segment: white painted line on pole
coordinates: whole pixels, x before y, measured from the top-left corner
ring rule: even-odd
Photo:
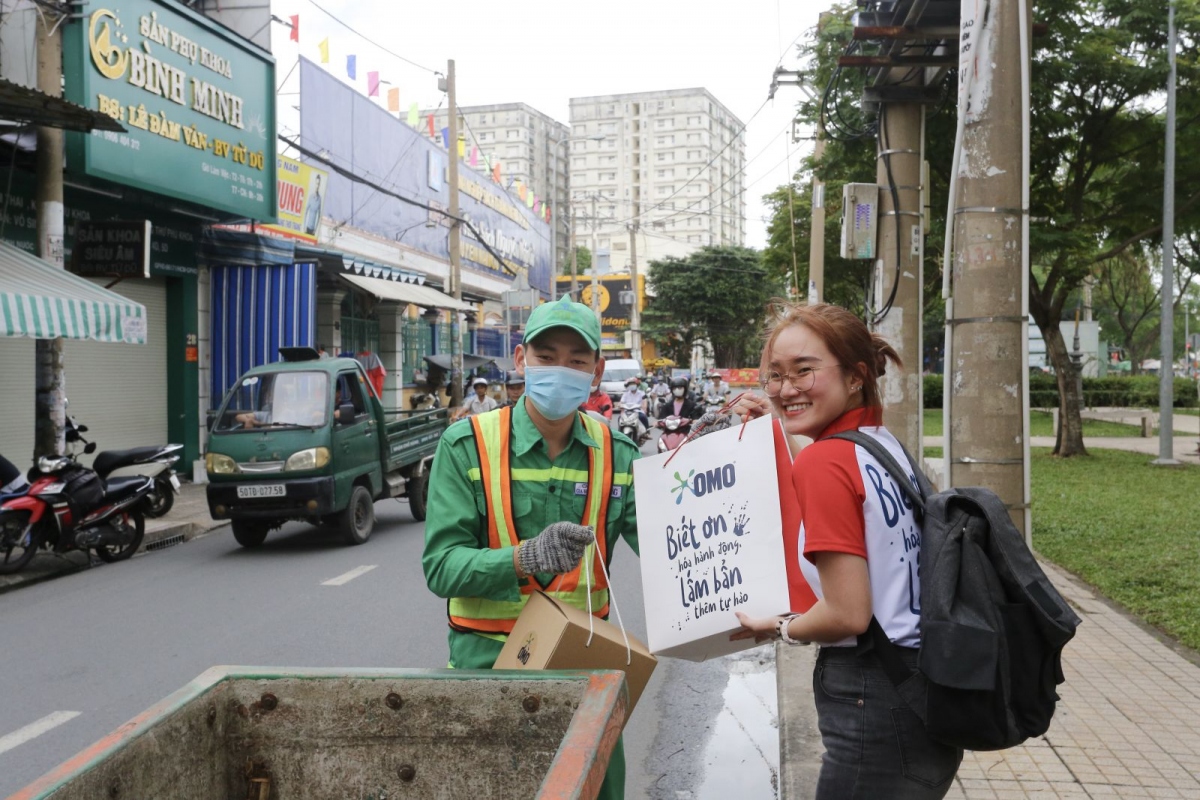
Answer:
[[[378,565],[365,565],[358,567],[332,579],[322,582],[322,586],[338,586],[343,585],[356,578],[376,568]]]
[[[39,720],[0,738],[0,754],[17,747],[80,715],[81,712],[73,711],[56,711]]]

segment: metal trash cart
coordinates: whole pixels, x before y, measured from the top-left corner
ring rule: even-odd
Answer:
[[[615,671],[508,671],[267,668],[216,666],[8,799],[98,800],[216,800],[366,800],[492,798],[595,798],[625,719],[628,699],[623,673]]]

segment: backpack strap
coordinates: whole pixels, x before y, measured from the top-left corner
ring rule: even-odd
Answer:
[[[899,478],[907,473],[884,446],[878,440],[858,430],[850,430],[828,436],[826,439],[841,439],[849,441],[861,447],[873,456],[886,470]],[[907,449],[901,443],[901,448],[905,454],[918,485],[914,488],[909,481],[897,480],[897,484],[901,487],[918,508],[924,511],[926,498],[935,493],[934,487]]]
[[[921,681],[911,681],[920,672],[906,665],[900,655],[898,647],[889,638],[877,618],[872,616],[867,631],[858,637],[857,653],[861,656],[873,650],[876,654],[881,667],[906,704],[924,723],[926,719],[925,705],[921,696]],[[925,511],[925,498],[935,493],[932,485],[906,448],[901,445],[918,483],[917,488],[904,478],[906,472],[886,448],[876,439],[858,430],[851,430],[825,437],[847,440],[861,447],[876,459],[886,470],[897,478],[896,482],[921,512]]]

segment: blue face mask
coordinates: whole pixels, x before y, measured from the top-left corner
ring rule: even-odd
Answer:
[[[594,374],[565,367],[544,367],[526,366],[525,371],[525,394],[543,416],[549,420],[561,420],[574,412],[589,398]]]

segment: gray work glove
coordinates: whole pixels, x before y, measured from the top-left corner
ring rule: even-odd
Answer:
[[[710,433],[724,430],[732,425],[734,420],[732,414],[724,413],[710,412],[704,414],[693,424],[692,429],[695,432],[693,438],[698,438]]]
[[[537,573],[563,574],[571,571],[580,561],[587,545],[594,541],[594,534],[591,528],[567,522],[557,522],[548,526],[537,536],[521,543],[518,555],[518,563],[523,573],[530,575]]]

